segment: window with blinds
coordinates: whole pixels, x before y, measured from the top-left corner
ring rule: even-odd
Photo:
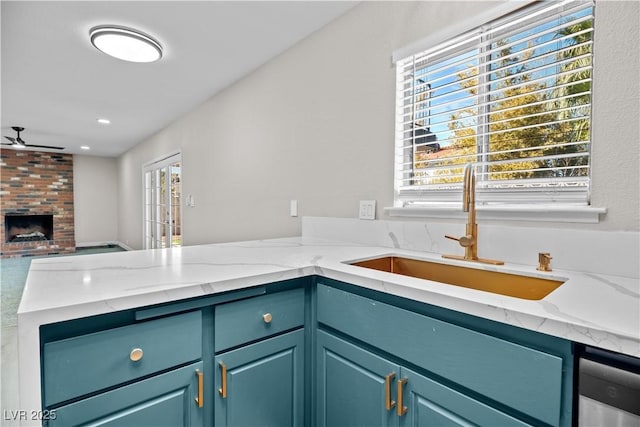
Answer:
[[[594,2],[539,2],[432,48],[397,62],[396,188],[396,206],[405,206],[460,201],[464,164],[476,163],[477,195],[478,203],[559,203],[579,205],[589,205],[592,65],[594,24]]]

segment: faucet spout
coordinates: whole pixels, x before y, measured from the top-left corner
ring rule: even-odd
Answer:
[[[475,170],[472,163],[470,163],[465,166],[464,172],[463,187],[463,212],[469,212],[474,207],[475,203]]]
[[[475,200],[476,186],[475,169],[474,164],[470,163],[465,166],[464,172],[463,185],[462,210],[469,213],[466,226],[466,235],[462,237],[458,238],[447,235],[444,236],[450,239],[457,240],[461,246],[465,248],[465,256],[451,255],[443,255],[443,258],[455,259],[485,263],[487,264],[500,265],[505,263],[502,261],[480,258],[477,256],[478,228],[476,222],[476,205]]]

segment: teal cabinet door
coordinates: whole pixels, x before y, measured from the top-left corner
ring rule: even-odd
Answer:
[[[317,426],[328,427],[371,426],[416,427],[451,426],[524,427],[530,425],[429,378],[377,355],[354,344],[320,330],[317,334],[318,351],[317,390]]]
[[[529,425],[498,410],[475,400],[461,393],[451,389],[429,378],[403,367],[400,372],[398,391],[398,405],[402,406],[400,421],[400,427],[452,426],[486,426],[495,427],[506,426],[523,427]]]
[[[304,421],[304,330],[298,330],[220,354],[215,357],[215,423],[216,427],[229,426],[271,426],[275,427],[302,426]]]
[[[93,426],[126,427],[135,426],[139,427],[178,426],[203,426],[203,409],[196,402],[199,389],[198,372],[202,372],[202,361],[188,366],[153,377],[60,407],[50,409],[49,427]]]
[[[399,372],[399,367],[385,359],[323,331],[317,331],[317,427],[382,426],[398,426],[398,418],[395,412],[395,379]]]

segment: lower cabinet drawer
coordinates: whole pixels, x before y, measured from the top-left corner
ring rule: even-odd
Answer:
[[[215,352],[217,353],[236,346],[304,325],[304,289],[295,289],[223,304],[215,306]]]
[[[43,355],[44,403],[46,407],[158,372],[201,359],[202,355],[202,313],[197,311],[187,313],[130,325],[44,344]]]
[[[439,320],[325,285],[319,284],[317,289],[318,295],[318,322],[398,357],[439,376],[551,425],[559,425],[562,407],[562,397],[563,361],[560,357]]]

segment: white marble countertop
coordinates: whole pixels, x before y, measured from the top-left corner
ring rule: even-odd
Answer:
[[[633,356],[640,357],[640,281],[636,278],[557,270],[547,273],[537,271],[534,265],[507,264],[498,267],[479,265],[441,259],[439,254],[298,237],[214,245],[192,246],[167,250],[138,251],[33,260],[18,313],[21,401],[21,409],[40,409],[39,351],[39,326],[66,320],[201,296],[315,274],[415,300]],[[548,278],[566,280],[564,284],[540,301],[525,300],[352,266],[344,262],[390,254]]]

